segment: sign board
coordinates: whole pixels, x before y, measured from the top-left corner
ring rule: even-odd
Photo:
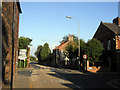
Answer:
[[[27,50],[25,49],[20,49],[18,59],[23,60],[27,58],[26,55]]]
[[[87,55],[85,53],[83,56],[84,59],[87,59]]]

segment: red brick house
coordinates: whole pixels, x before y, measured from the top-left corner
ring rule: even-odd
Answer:
[[[2,15],[1,13],[2,19],[2,76],[3,86],[6,85],[7,85],[8,89],[10,87],[11,79],[11,72],[12,68],[11,67],[13,62],[14,62],[13,67],[13,78],[14,78],[16,71],[17,67],[18,55],[18,44],[19,46],[18,41],[20,40],[18,40],[19,24],[19,14],[23,12],[21,12],[20,4],[19,2],[15,2],[15,9],[14,6],[14,2],[2,2]],[[12,63],[12,53],[13,55],[12,50],[13,42],[14,42],[14,58]],[[14,35],[14,36],[14,41],[11,41],[13,40],[12,35]],[[13,30],[13,24],[14,22],[14,26],[15,26]],[[14,30],[14,34],[13,33],[12,31]]]
[[[120,71],[120,18],[118,17],[114,19],[113,22],[114,23],[107,23],[101,22],[98,28],[93,37],[94,38],[96,38],[101,41],[102,45],[104,48],[103,54],[102,55],[100,59],[102,63],[101,65],[102,65],[107,68],[105,69],[108,71]]]
[[[58,46],[56,48],[55,47],[53,51],[54,53],[55,59],[54,59],[56,64],[59,66],[60,62],[58,61],[65,61],[66,65],[69,59],[64,55],[64,51],[69,42],[73,41],[73,35],[70,35],[69,33],[68,41],[63,42]]]

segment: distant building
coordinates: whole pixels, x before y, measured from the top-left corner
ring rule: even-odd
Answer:
[[[59,46],[55,47],[53,51],[54,53],[55,58],[54,59],[56,64],[59,64],[59,61],[60,60],[61,61],[65,61],[65,63],[67,63],[69,59],[65,56],[64,51],[67,46],[69,42],[73,41],[73,35],[70,35],[69,33],[68,41],[62,42]],[[60,59],[58,60],[58,57]]]
[[[104,50],[102,56],[100,60],[101,60],[103,66],[106,67],[107,72],[108,71],[120,71],[120,18],[118,17],[114,19],[113,22],[114,23],[107,23],[101,22],[96,32],[93,37],[94,38],[96,38],[101,41],[102,45],[104,48]]]
[[[14,19],[15,21],[14,37],[14,57],[13,72],[13,77],[15,74],[17,66],[18,54],[18,40],[19,24],[19,14],[23,12],[21,12],[20,4],[19,2],[15,2],[15,15],[14,12],[14,2],[2,2],[2,15],[1,13],[2,19],[2,78],[3,84],[4,86],[6,82],[7,83],[9,89],[10,86],[11,80],[11,64],[13,63],[12,60],[12,47],[13,41],[12,43],[13,37],[12,39],[13,32],[12,34]]]

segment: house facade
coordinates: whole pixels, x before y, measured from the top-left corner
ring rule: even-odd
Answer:
[[[93,37],[94,38],[96,38],[101,41],[103,48],[104,48],[103,53],[100,59],[101,61],[101,65],[104,66],[104,70],[109,71],[120,71],[120,18],[118,17],[114,19],[113,22],[114,23],[107,23],[101,22],[98,28]]]
[[[18,44],[19,46],[18,41],[20,40],[18,40],[19,24],[19,14],[23,12],[21,12],[20,3],[18,2],[2,2],[2,15],[1,13],[2,19],[2,74],[3,88],[6,84],[8,88],[10,87],[11,79],[12,64],[13,63],[13,79],[14,77],[17,69],[18,53]],[[13,42],[14,44],[14,58],[13,60],[12,58],[12,56],[13,52],[12,54]],[[14,38],[14,39],[12,38],[13,36]],[[12,63],[12,60],[14,61]],[[14,35],[13,33],[14,30]]]
[[[55,55],[54,62],[56,66],[56,63],[58,67],[59,66],[61,65],[61,61],[64,61],[66,65],[67,64],[69,63],[66,63],[70,60],[65,56],[64,52],[65,53],[64,51],[67,46],[69,42],[73,41],[73,35],[70,35],[69,33],[68,41],[63,42],[58,46],[54,48],[53,53],[54,51],[54,57]]]

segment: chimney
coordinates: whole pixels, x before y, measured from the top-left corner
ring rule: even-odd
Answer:
[[[120,26],[120,18],[118,17],[114,19],[113,22],[114,23],[119,26]]]
[[[69,34],[68,40],[71,41],[73,41],[73,35],[71,35]]]
[[[66,41],[62,41],[61,44],[62,44]]]

